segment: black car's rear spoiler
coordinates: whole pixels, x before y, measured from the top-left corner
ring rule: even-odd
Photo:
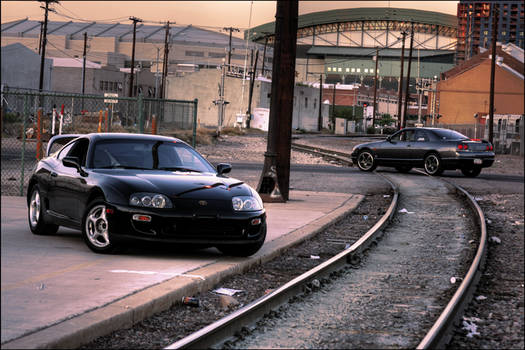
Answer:
[[[79,137],[83,135],[81,134],[63,134],[59,135],[56,135],[51,138],[48,143],[46,151],[46,157],[50,155],[50,152],[54,144],[64,145],[70,141]]]

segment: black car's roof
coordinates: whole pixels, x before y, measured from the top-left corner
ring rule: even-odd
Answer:
[[[91,133],[84,135],[94,141],[97,140],[121,140],[125,139],[130,140],[135,140],[156,141],[175,141],[185,143],[185,142],[177,138],[159,135],[144,134],[124,133]]]

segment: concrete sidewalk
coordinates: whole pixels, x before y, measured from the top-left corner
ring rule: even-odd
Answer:
[[[127,327],[155,313],[166,309],[183,297],[210,289],[227,276],[244,271],[252,266],[271,259],[288,247],[315,234],[354,209],[364,199],[362,195],[321,192],[291,191],[288,203],[265,203],[268,217],[268,232],[265,244],[259,252],[248,258],[237,258],[225,257],[214,248],[187,252],[156,251],[151,249],[137,250],[121,255],[100,255],[93,253],[85,246],[79,232],[61,228],[55,236],[33,236],[28,228],[25,199],[21,197],[2,197],[1,298],[1,318],[2,348],[74,348],[119,328]]]

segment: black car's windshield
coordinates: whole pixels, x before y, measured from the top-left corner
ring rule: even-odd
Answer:
[[[215,172],[214,168],[197,152],[190,147],[183,143],[178,142],[146,140],[106,140],[95,143],[92,158],[92,164],[93,168],[106,169],[116,168],[125,169],[136,169],[149,170],[154,169],[170,171],[197,172]]]
[[[440,140],[460,140],[469,139],[468,137],[458,132],[451,130],[446,130],[442,129],[444,130],[433,130],[433,131],[437,136]]]

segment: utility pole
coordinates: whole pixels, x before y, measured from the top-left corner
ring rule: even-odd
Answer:
[[[39,85],[39,89],[40,93],[43,89],[44,71],[45,58],[45,54],[47,41],[47,30],[48,16],[48,12],[50,11],[54,12],[54,10],[50,9],[49,8],[49,3],[58,3],[58,1],[54,0],[45,0],[45,7],[41,6],[39,7],[45,10],[44,18],[43,31],[41,50],[41,59],[40,70]]]
[[[492,5],[492,14],[493,18],[492,29],[492,46],[491,55],[492,53],[491,62],[490,87],[489,106],[489,142],[493,145],[493,137],[494,115],[494,99],[495,77],[496,47],[497,45],[497,29],[498,19],[497,15],[498,9],[494,2]]]
[[[375,70],[374,89],[373,108],[373,114],[372,123],[372,127],[376,126],[375,125],[376,111],[377,91],[378,68],[378,57],[379,49],[380,48],[376,47],[375,64]]]
[[[82,71],[82,81],[81,92],[83,96],[85,92],[85,85],[86,65],[87,37],[87,32],[84,32],[83,56]]]
[[[135,55],[135,51],[136,31],[136,23],[138,22],[142,22],[142,20],[138,18],[134,17],[129,17],[130,20],[133,21],[133,38],[132,47],[131,68],[129,92],[128,98],[133,96],[133,87],[134,73]]]
[[[323,78],[321,73],[320,75],[319,96],[319,104],[318,117],[318,121],[317,130],[320,131],[322,130],[322,104],[323,86]]]
[[[246,113],[247,118],[246,121],[246,128],[248,129],[250,128],[250,124],[252,117],[251,109],[253,92],[254,85],[256,74],[258,57],[259,53],[259,52],[258,48],[255,53],[255,60],[254,64],[252,68],[249,93],[248,109]]]
[[[41,52],[42,43],[43,31],[43,27],[44,21],[40,21],[39,24],[40,22],[40,31],[39,42],[38,53],[40,56]]]
[[[404,112],[403,111],[402,126],[403,128],[406,127],[406,121],[408,117],[407,109],[409,97],[409,93],[411,66],[413,48],[414,30],[414,25],[412,22],[411,27],[411,35],[410,46],[408,62],[407,77],[407,81],[405,89]]]
[[[402,45],[401,58],[400,77],[398,89],[399,90],[398,95],[398,106],[397,110],[398,124],[398,129],[401,129],[402,124],[401,123],[401,116],[402,94],[403,78],[404,62],[404,58],[405,38],[407,33],[404,31],[401,33],[402,37]]]
[[[275,35],[273,64],[268,138],[262,175],[257,188],[264,202],[283,202],[289,200],[289,186],[292,120],[295,73],[298,15],[298,0],[278,0],[276,8]]]
[[[335,132],[335,108],[336,90],[336,84],[334,81],[333,88],[332,104],[331,115],[331,130],[334,134]]]
[[[168,66],[169,60],[168,62],[169,52],[169,33],[170,27],[169,29],[170,22],[168,21],[166,25],[165,37],[164,48],[164,54],[163,61],[162,76],[161,91],[160,98],[164,99],[166,94],[165,89],[166,78],[168,73]]]
[[[268,42],[268,34],[265,34],[265,41],[263,53],[262,64],[262,76],[265,76],[265,68],[266,50]]]
[[[228,67],[228,71],[230,71],[231,56],[232,46],[232,32],[234,31],[238,32],[241,31],[237,28],[229,27],[224,27],[223,30],[228,31],[230,32],[229,37],[229,41],[228,58],[228,62],[227,60]]]
[[[156,64],[155,83],[155,98],[158,98],[159,94],[158,87],[159,67],[160,48],[157,47]]]
[[[86,61],[87,41],[87,32],[84,32],[84,37],[83,54],[82,73],[82,79],[81,94],[84,95],[85,93],[85,85],[86,65]],[[84,98],[82,98],[81,101],[81,113],[83,113],[84,109]]]

